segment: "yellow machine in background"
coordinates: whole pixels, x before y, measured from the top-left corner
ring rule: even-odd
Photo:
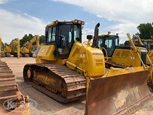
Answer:
[[[2,52],[0,54],[1,54],[1,57],[6,57],[7,56],[7,57],[10,57],[10,53],[8,53],[8,52],[11,52],[11,50],[9,46],[6,45],[7,44],[2,42],[2,38],[0,37],[0,51]],[[5,51],[7,51],[5,52]],[[7,53],[6,53],[7,52]]]
[[[19,39],[15,39],[11,41],[10,45],[11,51],[11,55],[13,55],[15,57],[20,57],[21,56],[20,51],[20,40]]]
[[[4,47],[5,57],[10,57],[11,55],[11,47],[5,43],[4,42]]]
[[[92,36],[90,35],[87,36],[88,41],[87,44],[82,44],[82,25],[84,25],[83,21],[75,19],[71,21],[60,21],[56,20],[46,26],[45,33],[45,44],[40,46],[36,59],[36,63],[32,64],[27,64],[24,66],[23,73],[24,81],[30,84],[35,88],[56,100],[63,103],[66,103],[78,100],[86,95],[86,115],[107,115],[125,113],[132,112],[139,108],[135,107],[135,106],[139,105],[151,96],[147,86],[146,81],[148,75],[150,70],[149,66],[135,67],[122,69],[116,68],[105,68],[105,59],[103,54],[100,49],[91,47],[91,42]],[[121,100],[122,100],[121,104],[116,104]],[[128,111],[129,108],[133,108],[133,110]]]
[[[41,36],[37,35],[35,36],[31,39],[31,40],[26,42],[23,46],[22,48],[21,46],[21,53],[23,57],[30,57],[28,56],[32,57],[35,50],[39,47],[39,43],[40,37]],[[33,44],[36,43],[35,48],[34,50],[33,48]]]
[[[17,39],[13,39],[8,46],[5,42],[4,45],[4,49],[5,55],[6,57],[10,57],[12,54],[14,57],[18,57],[19,58],[21,56],[20,51],[20,41],[17,37]]]
[[[147,50],[146,48],[139,45],[140,46],[135,46],[135,45],[129,34],[127,34],[127,36],[129,39],[129,40],[125,42],[123,46],[120,46],[119,43],[119,38],[118,34],[114,35],[113,35],[109,33],[107,34],[98,35],[97,39],[94,39],[93,42],[92,46],[95,47],[100,48],[104,53],[106,61],[106,67],[117,67],[121,68],[130,67],[138,67],[142,66],[147,65],[147,60],[150,60],[148,56],[147,58]],[[152,80],[153,81],[152,73],[151,71],[149,76],[148,74],[148,84],[153,84]],[[95,28],[95,32],[98,31],[99,26]],[[149,63],[151,63],[150,61]]]
[[[148,49],[148,54],[150,58],[150,59],[153,63],[153,39],[140,39],[139,36],[134,36],[137,37],[133,39],[133,42],[137,45],[141,45],[145,47],[146,47],[147,51]],[[149,61],[148,59],[147,61]]]
[[[132,40],[136,46],[141,47],[139,46],[144,47],[148,50],[147,55],[146,63],[151,66],[152,70],[151,68],[151,71],[149,75],[148,82],[149,87],[151,87],[150,91],[151,90],[153,93],[153,56],[152,58],[153,52],[152,47],[153,43],[152,45],[153,40],[149,39],[140,39],[140,37],[139,36],[135,36]],[[128,42],[127,40],[126,42]]]
[[[7,63],[0,60],[0,115],[30,115],[29,98],[28,96],[24,96],[20,91],[18,86],[15,81],[15,77],[12,71],[8,66]],[[2,52],[1,50],[2,46],[2,40],[0,36],[0,55]]]

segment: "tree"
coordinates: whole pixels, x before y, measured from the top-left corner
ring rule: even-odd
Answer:
[[[31,40],[35,35],[29,34],[30,35],[25,34],[20,41],[20,46],[23,46],[26,42]],[[40,44],[43,43],[44,43],[45,36],[43,35],[41,35],[40,38]],[[35,46],[35,43],[34,44]]]
[[[153,23],[144,23],[140,24],[137,28],[139,31],[139,33],[137,33],[140,37],[140,38],[144,39],[148,39],[153,38]]]
[[[26,33],[20,41],[20,45],[23,46],[23,43],[24,45],[27,41],[31,40],[34,36],[31,34],[27,35]]]
[[[40,37],[40,44],[43,43],[44,43],[45,37],[46,36],[42,35]]]

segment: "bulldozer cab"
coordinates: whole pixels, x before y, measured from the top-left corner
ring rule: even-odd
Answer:
[[[108,57],[111,57],[112,56],[114,51],[117,46],[119,46],[119,36],[117,35],[111,35],[107,34],[109,35],[99,35],[97,43],[97,46],[100,48],[102,48],[102,50],[106,49]],[[103,51],[105,56],[106,56],[106,52],[104,51]]]
[[[71,49],[75,40],[81,42],[82,42],[81,34],[82,28],[82,24],[83,26],[84,22],[79,20],[75,20],[71,21],[54,21],[52,24],[48,25],[47,25],[45,33],[45,41],[46,45],[55,45],[55,49],[54,54],[55,56],[60,58],[64,58],[64,59],[68,57]]]
[[[144,48],[145,46],[148,51],[150,50],[153,50],[153,41],[147,40],[143,40],[142,38],[142,42],[144,46]]]
[[[135,36],[133,37],[133,42],[134,42],[135,46],[141,46],[141,47],[145,47],[149,51],[153,49],[153,40],[152,39],[141,39],[141,40],[139,40],[140,38],[139,38]],[[126,41],[127,42],[127,41]],[[128,42],[129,42],[129,41]],[[130,43],[129,44],[130,44]]]

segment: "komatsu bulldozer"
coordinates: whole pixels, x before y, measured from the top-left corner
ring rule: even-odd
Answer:
[[[28,96],[24,96],[20,91],[18,86],[15,81],[15,77],[13,73],[6,63],[1,61],[0,62],[0,115],[30,115],[29,103],[29,99]]]
[[[5,43],[4,44],[4,49],[5,55],[6,57],[10,57],[12,54],[14,57],[18,57],[19,58],[21,56],[20,51],[20,41],[17,37],[17,39],[13,39],[10,43],[10,45],[9,45]]]
[[[27,96],[25,96],[21,93],[17,84],[15,81],[15,77],[12,71],[7,64],[7,63],[0,60],[0,115],[30,115],[29,101],[29,97]],[[2,45],[2,40],[0,36],[0,48]],[[0,50],[1,52],[1,47]]]
[[[20,51],[20,39],[16,38],[17,39],[12,40],[10,44],[11,51],[11,55],[13,55],[15,57],[20,57],[21,56]]]
[[[146,65],[138,67],[129,67],[124,69],[120,68],[105,68],[105,61],[103,53],[100,49],[91,47],[91,42],[92,36],[90,35],[87,36],[88,42],[84,44],[82,41],[82,26],[84,25],[84,21],[79,20],[75,19],[70,21],[60,21],[56,20],[46,26],[45,33],[45,44],[41,46],[38,52],[36,59],[36,63],[32,64],[25,64],[23,71],[23,75],[24,81],[30,84],[35,88],[40,91],[54,99],[60,102],[65,103],[71,102],[79,99],[86,96],[86,115],[111,115],[125,113],[132,113],[141,106],[143,102],[144,102],[151,97],[150,91],[148,89],[146,81],[148,75],[151,69]]]
[[[140,44],[138,45],[134,43],[133,39],[131,39],[130,34],[127,34],[127,36],[129,39],[123,44],[125,45],[120,46],[119,42],[119,38],[118,34],[114,35],[109,32],[107,33],[109,34],[104,34],[98,35],[98,37],[97,38],[93,40],[93,42],[92,46],[95,47],[100,48],[104,53],[106,62],[106,66],[109,67],[117,67],[121,68],[130,67],[137,67],[142,66],[147,64],[152,65],[151,58],[152,57],[148,56],[148,52],[146,48]],[[148,84],[149,86],[153,86],[153,77],[152,73],[153,69],[151,65],[151,69],[152,68],[149,75],[148,76]],[[95,28],[95,32],[99,31],[98,30],[99,24],[97,24],[97,26]],[[149,87],[151,91],[152,91],[153,87]]]
[[[134,36],[133,40],[132,38],[133,42],[137,45],[140,45],[144,47],[148,50],[148,55],[151,61],[153,62],[153,40],[151,39],[140,39],[140,37],[138,36]],[[149,63],[149,60],[146,61]]]
[[[5,43],[4,42],[4,47],[5,57],[10,57],[11,55],[11,49],[9,45]]]
[[[32,57],[34,52],[39,46],[39,41],[40,37],[41,36],[37,35],[35,36],[31,39],[31,40],[26,42],[21,48],[21,53],[23,57]],[[33,50],[33,47],[32,47],[34,43],[36,43],[35,48],[35,50]]]
[[[133,39],[132,40],[134,44],[138,47],[145,47],[146,48],[148,52],[147,53],[146,61],[147,65],[151,66],[151,68],[152,68],[148,77],[148,86],[149,86],[151,91],[153,92],[153,59],[152,54],[153,56],[152,43],[153,41],[150,39],[139,39],[141,38],[137,35],[133,36]],[[125,43],[129,44],[129,41],[125,41]]]
[[[2,43],[2,38],[0,36],[0,57],[5,57],[4,46],[3,41]]]

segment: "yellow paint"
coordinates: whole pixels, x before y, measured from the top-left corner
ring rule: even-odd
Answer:
[[[38,63],[42,63],[40,61],[44,62],[43,61],[43,60],[47,62],[50,61],[56,61],[57,60],[54,55],[53,53],[55,49],[55,46],[53,45],[44,45],[40,46],[40,49],[37,55],[38,60],[37,58],[36,62]],[[40,60],[39,61],[39,59],[40,59]]]
[[[17,39],[17,57],[20,58],[20,39]]]
[[[56,82],[53,78],[40,74],[37,74],[35,78],[35,80],[41,81],[43,83],[49,85],[50,84],[54,85]]]
[[[84,72],[84,71],[87,73],[83,73],[87,75],[86,76],[92,77],[96,77],[104,75],[105,71],[105,65],[104,56],[100,49],[93,48],[88,44],[82,44],[76,41],[73,46],[71,50],[70,54],[67,60],[69,62],[74,63],[72,64],[76,66],[73,66],[68,63],[66,65],[70,68],[76,71],[81,72],[81,71]],[[82,69],[79,69],[80,67]],[[77,67],[78,69],[76,69]]]
[[[25,43],[21,48],[21,53],[26,54],[33,53],[32,47],[35,42],[36,44],[36,49],[40,46],[39,39],[40,41],[40,37],[41,36],[37,35],[35,36],[30,40]]]
[[[30,78],[31,76],[31,72],[29,68],[27,71],[27,77]]]

